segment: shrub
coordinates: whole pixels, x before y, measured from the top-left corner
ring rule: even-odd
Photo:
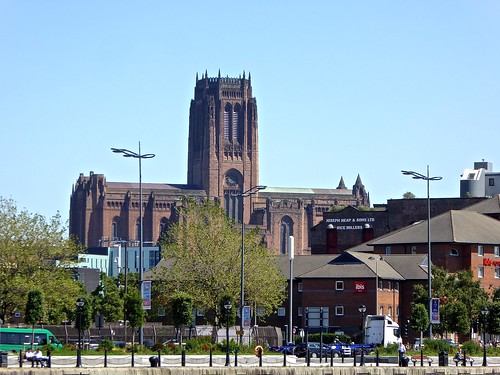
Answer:
[[[105,351],[105,350],[109,351],[113,350],[115,346],[114,345],[112,341],[108,339],[105,339],[100,342],[100,343],[97,350],[100,351]]]

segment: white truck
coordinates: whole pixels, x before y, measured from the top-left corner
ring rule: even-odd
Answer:
[[[392,320],[388,315],[367,315],[365,320],[364,335],[364,344],[380,345],[385,347],[389,344],[398,343],[402,342],[399,325]]]

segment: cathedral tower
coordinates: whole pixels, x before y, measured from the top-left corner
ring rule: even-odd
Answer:
[[[191,102],[189,124],[188,157],[188,184],[206,191],[208,197],[220,199],[229,217],[237,220],[241,219],[241,202],[240,197],[236,196],[246,189],[258,185],[258,124],[256,99],[252,96],[251,77],[245,78],[245,72],[242,78],[222,78],[219,71],[218,78],[209,78],[206,72],[201,80],[196,75],[196,84],[194,98]],[[249,221],[250,209],[245,212],[245,222]],[[245,201],[246,206],[250,201],[251,197],[247,197]]]

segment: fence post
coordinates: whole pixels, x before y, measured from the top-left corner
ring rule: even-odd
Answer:
[[[158,350],[158,367],[161,367],[161,350]]]
[[[181,353],[181,366],[184,367],[186,366],[186,351],[183,349]]]
[[[214,349],[210,348],[209,355],[209,367],[212,367],[213,365],[213,350]]]
[[[47,367],[50,368],[51,368],[51,349],[48,349],[47,352]]]
[[[262,367],[262,363],[263,351],[261,347],[258,348],[259,362],[259,367]]]
[[[379,351],[380,350],[376,349],[376,365],[378,368],[379,364]]]
[[[132,346],[132,348],[131,355],[132,353],[131,362],[131,367],[134,367],[135,363],[135,353],[134,346]]]
[[[353,362],[353,366],[356,367],[356,360],[357,356],[356,355],[356,351],[354,348]]]
[[[238,365],[238,348],[237,347],[235,351],[235,355],[234,366],[237,367]]]
[[[287,357],[286,350],[284,350],[283,353],[283,366],[286,367],[287,363]]]
[[[19,355],[19,367],[21,367],[22,369],[23,365],[23,352],[24,351],[20,350]]]

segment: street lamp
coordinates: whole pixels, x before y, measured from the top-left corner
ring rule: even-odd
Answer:
[[[378,314],[379,312],[379,301],[378,297],[379,283],[378,264],[378,261],[384,259],[380,256],[379,256],[376,258],[372,256],[371,256],[367,259],[371,260],[375,260],[375,264],[376,284],[375,288],[376,296],[376,305],[375,314]]]
[[[229,324],[230,318],[229,320],[230,312],[232,306],[230,301],[226,301],[225,303],[224,301],[224,307],[226,311],[226,318],[227,316],[226,325],[226,359],[225,366],[230,366],[230,359],[229,340]]]
[[[361,357],[360,366],[364,366],[365,365],[364,350],[364,343],[365,339],[364,334],[364,319],[366,310],[366,306],[363,304],[358,307],[358,310],[361,314],[361,330],[362,334],[361,349]]]
[[[419,179],[427,181],[427,245],[428,249],[427,254],[428,278],[428,305],[430,321],[429,328],[429,338],[432,339],[432,292],[431,288],[432,284],[431,277],[431,242],[430,219],[431,214],[430,203],[430,181],[437,181],[443,178],[439,176],[429,177],[429,167],[427,164],[427,174],[426,176],[416,172],[412,171],[407,171],[403,170],[400,172],[404,175],[410,175],[414,179]]]
[[[261,185],[257,185],[245,191],[244,190],[244,183],[242,186],[242,192],[234,195],[241,198],[241,231],[242,235],[241,240],[241,279],[240,302],[240,330],[242,334],[244,327],[244,318],[243,309],[245,301],[244,300],[244,246],[245,224],[245,211],[244,198],[255,194],[259,191],[264,189],[268,186]],[[243,335],[240,335],[240,344],[242,341]]]
[[[486,344],[486,325],[487,317],[489,313],[489,311],[487,307],[483,307],[481,310],[481,314],[483,318],[483,361],[482,366],[485,367],[487,366]]]
[[[142,174],[141,163],[142,159],[147,159],[155,157],[155,154],[141,154],[140,141],[139,143],[139,151],[138,153],[125,149],[111,148],[112,152],[121,154],[125,157],[129,157],[133,158],[138,159],[139,163],[139,205],[139,258],[140,256],[139,263],[140,272],[139,275],[139,289],[142,297],[143,277],[143,256],[144,258],[143,249],[143,212],[142,214],[143,207],[142,184]],[[143,346],[143,329],[142,324],[139,330],[139,344]]]
[[[290,265],[290,274],[289,279],[290,277],[289,300],[289,336],[288,334],[289,342],[287,343],[293,342],[293,305],[293,271],[294,249],[294,236],[289,236],[288,248]]]
[[[82,320],[83,308],[85,304],[85,299],[81,298],[77,298],[76,303],[77,311],[76,311],[78,319],[78,339],[77,358],[76,367],[82,367],[81,354],[82,340],[81,336],[82,328]]]

